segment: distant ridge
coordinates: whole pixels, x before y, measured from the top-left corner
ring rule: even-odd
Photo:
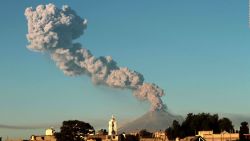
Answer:
[[[131,122],[126,124],[118,129],[119,134],[120,133],[124,132],[126,133],[130,132],[134,132],[138,131],[142,129],[146,129],[148,131],[152,132],[161,130],[165,130],[167,128],[172,125],[173,120],[176,120],[180,122],[180,123],[184,120],[182,116],[180,116],[174,115],[167,111],[163,110],[159,110],[157,111],[152,111],[148,112],[142,116],[135,120]]]

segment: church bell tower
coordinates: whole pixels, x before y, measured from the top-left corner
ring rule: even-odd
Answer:
[[[109,131],[108,129],[108,135],[112,136],[116,136],[118,134],[117,131],[117,122],[114,116],[112,114],[112,117],[109,122],[109,129],[108,127]]]

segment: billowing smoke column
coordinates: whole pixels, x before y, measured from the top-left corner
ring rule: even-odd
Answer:
[[[161,98],[164,94],[163,90],[154,84],[144,82],[143,75],[135,71],[129,69],[125,67],[121,67],[117,66],[116,62],[109,56],[102,56],[98,58],[92,55],[88,49],[82,48],[80,43],[73,43],[73,41],[81,36],[84,32],[87,26],[87,20],[80,17],[68,6],[63,6],[62,9],[57,8],[54,4],[49,4],[47,5],[40,5],[35,8],[37,9],[27,8],[25,11],[25,15],[27,19],[28,23],[28,31],[27,38],[29,42],[27,48],[33,51],[40,52],[44,52],[49,53],[51,57],[55,62],[59,69],[63,71],[65,75],[72,76],[77,76],[86,74],[90,76],[95,84],[101,84],[112,87],[119,88],[125,88],[130,89],[134,91],[134,95],[140,100],[148,100],[151,104],[151,109],[152,111],[164,109],[164,105]]]

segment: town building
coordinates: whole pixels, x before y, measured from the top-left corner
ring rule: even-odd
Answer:
[[[33,135],[30,137],[30,141],[56,141],[56,139],[54,135],[55,131],[53,128],[48,128],[47,130],[46,128],[45,135]]]
[[[234,141],[239,140],[239,133],[229,133],[225,131],[224,131],[219,134],[213,134],[213,131],[199,131],[197,136],[199,136],[203,138],[207,141]]]
[[[163,131],[158,131],[154,133],[154,138],[160,140],[165,141],[169,140],[168,139],[165,132]]]

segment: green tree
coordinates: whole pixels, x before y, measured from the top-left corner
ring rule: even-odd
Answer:
[[[187,136],[193,136],[197,134],[199,132],[197,131],[207,130],[211,130],[215,133],[219,133],[224,130],[228,132],[235,130],[233,128],[232,122],[227,118],[225,118],[219,119],[219,118],[218,114],[214,114],[212,115],[208,113],[201,113],[197,114],[189,113],[184,120],[181,125],[176,121],[173,121],[173,122],[172,126],[166,129],[165,131],[169,139],[172,140],[176,138],[177,137],[183,138]]]
[[[128,134],[124,136],[124,134],[120,134],[118,140],[119,141],[139,141],[139,136],[137,135],[132,135]]]
[[[244,138],[244,134],[249,134],[249,131],[248,122],[245,121],[241,123],[240,131],[239,132],[240,136],[240,140],[243,141],[247,139]]]
[[[143,138],[151,138],[153,134],[152,133],[147,131],[146,129],[143,129],[139,131],[139,136]]]
[[[55,136],[57,140],[58,141],[82,141],[85,136],[94,132],[94,128],[88,123],[83,122],[83,121],[74,120],[70,120],[68,121],[63,121],[63,124],[60,129],[60,132],[56,133]]]
[[[219,133],[218,119],[218,115],[216,114],[212,115],[208,113],[201,113],[194,115],[196,114],[189,113],[186,118],[184,122],[183,122],[181,126],[182,132],[180,137],[187,136],[194,136],[198,131],[205,130],[212,130],[217,133],[218,131]]]
[[[225,118],[223,118],[218,121],[219,123],[219,129],[222,131],[232,132],[234,129],[232,123],[233,122],[229,119],[224,117]]]
[[[195,122],[193,122],[194,118],[194,114],[192,113],[191,113],[187,114],[187,115],[181,126],[182,130],[181,138],[184,138],[186,136],[190,136],[195,135],[196,129],[195,131],[196,127]]]
[[[165,134],[166,134],[169,140],[174,140],[175,139],[173,133],[173,129],[174,128],[170,127],[165,130]]]
[[[97,134],[102,135],[108,135],[108,133],[106,129],[99,129],[101,130],[97,131]]]
[[[174,120],[172,124],[173,132],[173,137],[175,138],[180,137],[181,127],[178,121]]]
[[[173,140],[178,137],[180,137],[180,133],[182,133],[181,126],[178,121],[174,120],[172,123],[172,126],[166,129],[165,132],[169,140]]]
[[[214,115],[209,116],[210,126],[214,133],[220,133],[219,121],[219,117],[218,114],[214,114]]]

